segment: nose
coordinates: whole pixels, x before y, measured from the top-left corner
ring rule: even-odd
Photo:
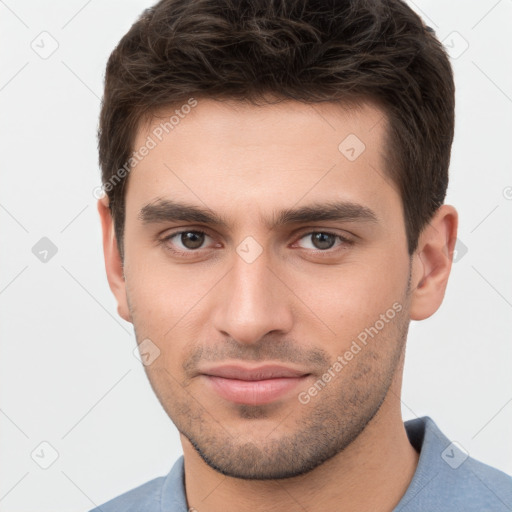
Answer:
[[[256,260],[249,263],[235,253],[232,266],[216,295],[216,308],[214,316],[214,327],[221,333],[242,344],[255,344],[265,336],[271,333],[275,335],[288,333],[292,329],[293,316],[290,302],[292,294],[269,263],[265,250]]]

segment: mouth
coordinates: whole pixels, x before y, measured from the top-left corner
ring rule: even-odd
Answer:
[[[251,368],[235,365],[224,365],[203,370],[201,374],[215,393],[226,400],[236,404],[255,405],[264,405],[285,397],[302,384],[310,374],[296,369],[275,365],[268,365]]]

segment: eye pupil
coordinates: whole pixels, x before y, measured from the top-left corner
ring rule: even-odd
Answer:
[[[204,233],[192,231],[189,232],[185,232],[181,234],[181,241],[186,248],[191,249],[195,249],[200,248],[204,241]]]
[[[335,236],[331,234],[318,232],[313,235],[314,245],[319,249],[329,249],[334,245],[335,241]]]

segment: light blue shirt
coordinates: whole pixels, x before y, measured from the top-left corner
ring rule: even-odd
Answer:
[[[512,512],[512,477],[470,457],[442,433],[432,419],[427,416],[405,422],[405,426],[410,442],[420,454],[418,465],[408,488],[393,512]],[[188,508],[186,500],[184,484],[184,466],[182,456],[175,463],[167,476],[154,479],[96,508],[92,512],[187,512]]]

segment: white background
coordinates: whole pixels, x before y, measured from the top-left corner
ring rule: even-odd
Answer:
[[[0,218],[2,233],[0,270],[1,392],[0,428],[1,432],[0,511],[84,511],[167,471],[182,452],[177,433],[155,398],[141,366],[132,353],[136,343],[131,326],[116,316],[116,305],[107,285],[102,258],[99,222],[92,190],[100,184],[96,134],[104,68],[109,54],[137,16],[149,4],[143,0],[62,0],[50,2],[0,0],[0,103],[1,149]],[[409,3],[451,48],[457,88],[456,135],[452,155],[451,178],[447,201],[457,207],[460,214],[460,240],[468,250],[460,250],[442,308],[432,319],[411,325],[404,380],[403,411],[405,419],[429,414],[449,438],[458,441],[473,456],[512,475],[512,374],[511,369],[512,262],[512,137],[511,0],[418,1]],[[39,468],[30,455],[45,440],[58,452],[58,459],[46,470]],[[58,49],[47,59],[40,58],[30,45],[45,30],[58,42]],[[36,259],[31,248],[43,237],[48,237],[59,250],[46,264]]]

